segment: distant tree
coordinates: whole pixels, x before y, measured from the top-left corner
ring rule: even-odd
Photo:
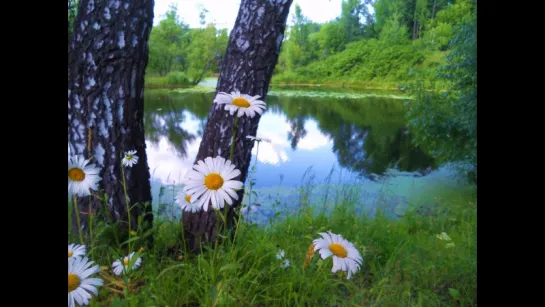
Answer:
[[[218,57],[222,58],[222,55],[225,51],[227,40],[226,34],[222,35],[222,31],[217,31],[213,24],[210,24],[204,28],[191,29],[191,42],[188,48],[187,58],[189,63],[187,72],[192,81],[195,86],[206,76],[211,72],[213,68],[217,66]]]
[[[440,162],[451,161],[459,161],[471,164],[474,168],[474,177],[477,173],[477,132],[476,128],[477,94],[476,22],[475,13],[464,17],[461,24],[456,27],[454,38],[451,43],[451,49],[445,64],[441,66],[436,76],[436,80],[442,81],[447,90],[443,91],[435,90],[431,91],[425,90],[420,79],[407,89],[417,98],[409,104],[410,108],[407,115],[409,119],[409,126],[414,134],[416,143],[427,147],[432,155]]]
[[[166,15],[165,19],[161,20],[157,26],[152,29],[149,40],[149,71],[156,72],[161,75],[165,75],[177,68],[183,72],[188,66],[186,55],[187,51],[185,50],[190,40],[189,27],[177,18],[177,6],[171,5]]]
[[[287,66],[290,70],[303,66],[316,59],[317,51],[310,39],[310,35],[319,30],[320,26],[312,22],[306,17],[303,14],[300,6],[296,3],[295,8],[295,13],[292,19],[293,25],[289,30],[289,38],[286,42],[285,46]]]
[[[415,3],[414,17],[413,30],[413,40],[420,38],[420,33],[422,32],[424,24],[426,23],[427,18],[429,14],[429,12],[427,8],[427,0],[417,0]]]

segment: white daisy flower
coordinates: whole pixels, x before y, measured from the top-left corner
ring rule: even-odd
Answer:
[[[114,273],[117,275],[119,275],[124,272],[128,272],[129,270],[133,270],[137,269],[140,265],[142,260],[139,258],[135,261],[133,266],[129,268],[129,264],[131,260],[135,253],[136,252],[132,252],[129,256],[124,257],[123,260],[119,259],[115,261],[112,265]]]
[[[281,249],[279,249],[276,255],[277,260],[278,259],[280,259],[284,258],[285,254],[285,251]]]
[[[251,140],[251,141],[255,141],[259,142],[263,141],[266,142],[271,143],[271,140],[270,139],[257,136],[247,136],[245,137]]]
[[[219,156],[214,158],[208,157],[203,161],[198,161],[188,173],[183,191],[191,196],[191,202],[197,202],[198,206],[203,208],[204,211],[208,211],[209,204],[211,203],[213,208],[220,209],[224,207],[224,203],[233,204],[233,199],[238,200],[238,196],[235,190],[241,189],[243,185],[242,181],[231,180],[242,173],[230,161]]]
[[[446,232],[442,232],[441,234],[437,234],[436,237],[437,239],[447,241],[451,241],[451,239]]]
[[[280,264],[281,268],[285,269],[289,267],[290,266],[290,262],[289,259],[285,259],[281,265]]]
[[[350,279],[352,275],[358,271],[363,260],[360,254],[353,244],[348,241],[341,236],[330,232],[326,233],[318,233],[323,237],[320,239],[316,239],[312,242],[315,244],[314,251],[318,250],[322,258],[325,259],[330,256],[333,256],[333,263],[332,274],[339,270],[346,271],[348,272],[347,279]]]
[[[86,252],[86,247],[83,245],[75,244],[72,244],[68,245],[68,258],[76,258],[82,256],[84,256]]]
[[[446,232],[442,232],[441,234],[437,234],[436,237],[438,239],[444,241],[445,241],[449,242],[445,244],[446,249],[447,248],[451,248],[455,247],[455,245],[450,237]]]
[[[92,292],[96,297],[98,294],[98,287],[103,285],[103,280],[99,278],[89,278],[90,275],[100,272],[100,269],[98,265],[94,265],[94,262],[85,257],[73,257],[68,259],[68,306],[70,307],[75,306],[76,302],[79,306],[88,305],[92,297],[89,292]]]
[[[136,155],[137,151],[135,150],[130,150],[132,151],[125,152],[125,155],[122,161],[124,166],[128,167],[132,167],[134,165],[138,163],[138,156]]]
[[[102,180],[99,174],[100,169],[93,164],[88,164],[90,160],[85,159],[82,155],[76,155],[78,156],[71,157],[68,162],[68,189],[69,193],[80,196],[86,196],[91,194],[90,189],[94,190],[98,190],[98,182]]]
[[[178,194],[176,198],[176,202],[181,208],[184,211],[195,213],[199,211],[201,209],[197,203],[192,203],[191,200],[191,195],[186,195],[182,192]]]
[[[266,108],[266,103],[258,99],[262,96],[257,95],[252,97],[252,96],[246,94],[242,94],[238,91],[234,92],[231,92],[231,94],[223,92],[219,92],[213,102],[220,104],[225,104],[225,110],[229,111],[232,116],[236,111],[238,117],[245,115],[251,118],[257,113],[261,115]]]

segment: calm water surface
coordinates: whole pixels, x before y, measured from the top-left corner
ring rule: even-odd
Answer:
[[[270,90],[267,100],[268,109],[261,118],[257,135],[270,139],[272,143],[260,142],[255,174],[253,176],[258,199],[252,199],[263,205],[250,211],[256,220],[266,219],[280,209],[286,214],[301,203],[303,193],[313,202],[326,203],[338,201],[340,196],[352,195],[362,208],[373,209],[381,200],[394,210],[406,207],[407,198],[420,187],[426,188],[441,181],[434,179],[426,181],[441,172],[441,178],[453,175],[441,169],[437,170],[433,159],[411,143],[411,136],[406,127],[404,99],[391,95],[387,97],[358,93],[290,89],[292,90]],[[171,203],[173,196],[180,187],[179,182],[194,163],[214,94],[214,87],[207,92],[191,90],[166,91],[162,90],[145,90],[145,124],[148,161],[151,173],[154,204]],[[252,165],[256,162],[257,144],[252,150]],[[180,215],[178,208],[168,208],[169,214]],[[312,187],[302,193],[301,186]],[[284,209],[273,208],[275,203]]]

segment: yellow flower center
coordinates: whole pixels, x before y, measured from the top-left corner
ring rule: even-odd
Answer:
[[[68,291],[69,293],[73,291],[78,288],[81,283],[80,278],[75,274],[69,273],[68,276]]]
[[[211,173],[205,177],[204,183],[206,187],[210,190],[216,190],[220,189],[223,185],[224,181],[222,177],[219,174],[215,173]]]
[[[341,258],[345,258],[347,255],[347,251],[342,245],[335,243],[331,244],[329,246],[330,251],[336,256]]]
[[[189,203],[191,199],[191,197],[192,196],[188,195],[186,197],[185,195],[185,200]]]
[[[68,251],[68,258],[72,257],[73,253],[72,251]]]
[[[126,156],[126,160],[129,161],[131,161],[133,159],[133,155],[131,154],[127,154]]]
[[[246,99],[241,97],[237,97],[232,100],[232,104],[238,107],[247,108],[251,105],[250,104]]]
[[[68,176],[70,180],[75,181],[81,182],[82,181],[85,179],[85,175],[84,171],[78,168],[70,168],[72,169],[68,170]]]
[[[124,266],[128,266],[129,262],[129,260],[126,256],[124,259],[124,260],[123,264],[124,262]]]

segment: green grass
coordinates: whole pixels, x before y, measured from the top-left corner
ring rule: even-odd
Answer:
[[[271,84],[275,86],[307,86],[312,87],[316,86],[361,89],[398,90],[408,83],[415,81],[416,77],[413,72],[424,77],[427,81],[426,86],[431,87],[430,81],[434,80],[437,67],[444,62],[447,52],[422,50],[410,44],[389,46],[374,40],[351,42],[344,51],[332,55],[323,60],[318,60],[292,70],[278,70],[272,78]]]
[[[279,74],[272,78],[271,86],[280,87],[286,86],[311,87],[325,87],[338,88],[370,90],[374,89],[381,90],[399,90],[400,83],[396,82],[382,82],[371,80],[316,80],[297,75],[293,73],[287,73]]]
[[[395,221],[380,214],[372,219],[354,214],[354,203],[336,203],[329,216],[304,208],[283,220],[274,220],[266,228],[241,222],[237,231],[235,243],[204,250],[198,257],[181,251],[180,221],[156,218],[153,229],[154,246],[144,251],[142,265],[129,280],[136,288],[123,294],[122,287],[115,293],[113,283],[106,281],[90,306],[471,306],[476,305],[476,198],[474,188],[447,193],[436,192],[438,206],[424,214],[413,210]],[[321,260],[317,252],[305,271],[303,265],[308,248],[313,239],[319,238],[317,233],[330,230],[353,242],[364,258],[363,267],[348,281],[345,273],[331,274],[332,259]],[[111,237],[112,228],[95,224],[92,246],[88,247],[90,257],[103,268],[103,274],[111,275],[111,264],[119,255],[128,253],[126,244],[119,250]],[[286,269],[280,268],[281,260],[276,259],[277,246],[284,250],[292,265]],[[456,247],[447,248],[445,243],[434,236],[443,232],[448,233]],[[138,232],[132,244],[138,250],[142,233]],[[79,242],[76,234],[70,242]],[[123,285],[123,278],[116,279]]]
[[[191,80],[182,72],[171,72],[164,76],[154,75],[146,75],[145,80],[145,88],[172,88],[187,87],[192,86]]]

